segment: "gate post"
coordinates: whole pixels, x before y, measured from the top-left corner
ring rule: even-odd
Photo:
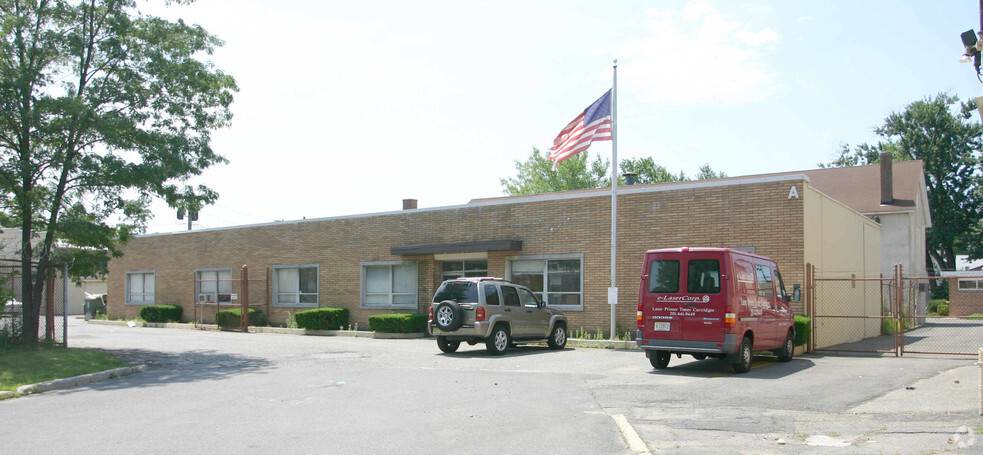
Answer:
[[[894,314],[895,328],[895,350],[896,356],[903,356],[904,352],[904,316],[903,305],[904,299],[903,294],[904,290],[902,282],[902,266],[900,263],[895,265],[895,298],[893,304],[895,308]]]
[[[45,339],[50,342],[55,341],[55,326],[54,291],[54,277],[45,280],[45,300],[46,332]]]
[[[805,286],[806,290],[806,295],[805,299],[807,316],[809,317],[809,338],[807,341],[806,351],[812,353],[814,348],[816,335],[815,306],[814,288],[815,284],[814,278],[815,270],[811,263],[806,263],[806,282]]]
[[[248,316],[249,311],[248,294],[248,266],[243,264],[241,271],[241,292],[240,301],[241,309],[240,330],[245,333],[248,333]]]

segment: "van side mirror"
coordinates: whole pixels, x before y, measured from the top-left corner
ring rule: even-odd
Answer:
[[[801,299],[801,285],[799,284],[793,284],[793,291],[792,300],[790,301],[799,302]]]

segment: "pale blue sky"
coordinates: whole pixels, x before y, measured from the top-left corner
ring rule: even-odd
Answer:
[[[499,179],[515,175],[514,161],[526,159],[534,147],[547,151],[559,130],[612,85],[611,60],[618,58],[618,158],[650,157],[670,170],[694,175],[704,162],[732,176],[811,169],[836,157],[842,145],[877,141],[872,129],[909,103],[944,92],[966,99],[983,95],[971,65],[959,64],[961,31],[979,28],[979,1],[941,1],[520,1],[364,1],[201,0],[187,7],[151,8],[154,13],[198,23],[227,42],[211,57],[216,66],[234,75],[239,85],[232,127],[214,133],[213,147],[231,162],[209,170],[201,180],[221,193],[218,203],[203,210],[196,229],[400,210],[402,198],[418,198],[420,208],[465,204],[469,199],[502,195]],[[149,232],[183,231],[187,225],[160,203]],[[596,143],[589,152],[610,157],[610,142]]]

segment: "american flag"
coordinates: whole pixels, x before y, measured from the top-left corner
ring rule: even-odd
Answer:
[[[580,152],[587,150],[593,141],[612,141],[611,130],[612,125],[611,114],[611,105],[610,98],[613,91],[609,90],[565,127],[554,140],[554,144],[548,159],[554,161],[553,170],[557,169],[558,163]]]

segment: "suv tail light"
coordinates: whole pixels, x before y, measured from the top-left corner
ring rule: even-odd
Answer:
[[[486,317],[485,307],[478,307],[476,310],[476,321],[478,322],[485,321]]]
[[[728,304],[725,309],[725,319],[724,317],[725,324],[725,328],[732,328],[736,327],[736,315],[733,308]]]
[[[432,304],[429,308],[429,320],[433,321],[433,307]]]
[[[643,325],[643,306],[640,302],[637,307],[637,311],[636,315],[637,325],[639,329],[642,329]]]

